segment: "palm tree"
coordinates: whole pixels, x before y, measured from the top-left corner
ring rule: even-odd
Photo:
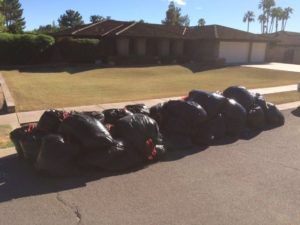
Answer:
[[[263,15],[265,15],[266,19],[263,24],[264,30],[265,30],[267,34],[268,32],[269,24],[271,12],[271,8],[275,6],[275,0],[261,0],[259,4],[258,8],[263,10]]]
[[[280,7],[275,7],[277,8],[272,8],[271,13],[271,23],[269,28],[269,32],[272,32],[273,31],[274,23],[275,22],[276,33],[278,30],[279,21],[282,20],[283,16],[283,9]]]
[[[282,30],[284,31],[286,27],[287,22],[290,17],[291,14],[293,14],[293,9],[290,7],[288,7],[284,9],[282,15]]]
[[[246,23],[247,21],[247,32],[249,32],[249,27],[250,23],[255,21],[255,16],[253,11],[247,11],[244,16],[243,18],[243,22]]]
[[[198,26],[205,26],[206,22],[204,18],[200,18],[198,21]]]
[[[261,32],[264,33],[265,33],[265,26],[267,19],[265,15],[264,14],[260,14],[262,15],[259,15],[258,19],[261,24]]]

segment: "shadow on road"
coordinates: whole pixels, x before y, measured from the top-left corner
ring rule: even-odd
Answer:
[[[23,160],[20,160],[16,154],[4,158],[0,158],[0,203],[20,198],[58,192],[83,187],[89,182],[102,179],[102,178],[125,174],[137,171],[151,165],[144,165],[140,167],[120,173],[116,173],[90,170],[83,170],[80,176],[72,177],[57,178],[41,176],[41,174],[37,173],[33,166]],[[208,149],[208,146],[191,146],[187,147],[183,147],[170,150],[168,152],[161,160],[161,162],[173,161],[181,159],[187,156],[199,153]],[[240,139],[237,138],[226,138],[211,144],[211,146],[232,144]],[[257,136],[261,132],[250,132],[239,138],[243,140],[249,140]]]

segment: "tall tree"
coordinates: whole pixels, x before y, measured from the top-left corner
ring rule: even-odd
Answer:
[[[287,22],[290,17],[291,14],[293,14],[293,9],[290,7],[288,7],[284,9],[282,15],[282,30],[284,31],[286,27]]]
[[[3,32],[4,30],[4,17],[2,13],[2,8],[3,0],[0,0],[0,32]]]
[[[275,7],[277,8],[272,8],[270,18],[271,16],[271,21],[269,29],[269,32],[273,32],[274,22],[275,24],[276,33],[278,30],[279,20],[280,22],[283,18],[283,13],[284,13],[282,8],[280,7]]]
[[[273,8],[275,5],[275,0],[261,0],[258,7],[260,9],[262,9],[263,13],[264,16],[265,14],[266,20],[263,25],[264,29],[264,32],[262,33],[268,33],[269,27],[269,25],[271,13],[272,6]]]
[[[181,15],[181,8],[175,6],[175,5],[174,1],[171,1],[166,12],[166,16],[164,20],[162,20],[162,24],[167,25],[182,25],[180,26],[186,25],[184,26],[189,25],[189,19],[188,15],[182,16]]]
[[[105,20],[105,18],[99,15],[91,15],[90,17],[90,21],[91,23],[95,23],[100,22]]]
[[[243,22],[246,23],[247,23],[247,32],[249,32],[249,29],[250,23],[255,21],[255,16],[253,11],[247,11],[244,16],[243,18]]]
[[[4,16],[4,23],[6,28],[8,32],[15,33],[21,33],[25,27],[25,20],[23,16],[23,10],[21,5],[19,2],[19,0],[3,0],[1,9],[2,13]]]
[[[39,28],[34,30],[34,32],[45,34],[48,34],[53,33],[59,31],[59,27],[56,25],[54,21],[53,22],[52,24],[48,24],[44,26],[39,26]]]
[[[83,25],[84,23],[82,19],[82,17],[78,11],[76,11],[69,9],[70,10],[66,10],[65,14],[61,15],[59,19],[58,18],[59,27],[62,29],[71,28],[75,27],[79,25]]]
[[[261,33],[265,33],[265,28],[266,24],[265,26],[267,20],[266,16],[264,14],[260,14],[262,15],[259,15],[258,19],[261,25]]]
[[[198,21],[198,26],[205,26],[206,22],[204,18],[200,18]]]

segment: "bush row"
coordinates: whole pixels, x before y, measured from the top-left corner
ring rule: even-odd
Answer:
[[[27,34],[16,34],[0,33],[0,64],[4,65],[19,64],[29,64],[41,62],[46,57],[46,53],[49,48],[55,44],[54,38],[49,36],[40,34],[41,35]]]

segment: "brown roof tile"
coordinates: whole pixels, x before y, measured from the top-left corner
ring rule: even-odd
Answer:
[[[212,25],[200,27],[166,26],[166,25],[143,23],[129,22],[110,20],[108,20],[94,24],[90,24],[74,29],[68,29],[54,34],[54,36],[64,36],[68,35],[78,37],[89,37],[100,38],[106,36],[115,36],[138,37],[166,38],[183,39],[188,39],[233,40],[251,40],[264,41],[268,39],[262,36],[251,33],[246,32],[231,28],[218,25]]]

